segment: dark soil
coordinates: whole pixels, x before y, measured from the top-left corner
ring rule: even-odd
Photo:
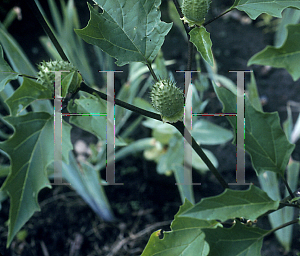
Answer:
[[[152,232],[159,229],[170,230],[170,224],[179,208],[181,201],[173,176],[164,176],[157,174],[155,163],[146,161],[141,154],[135,154],[116,164],[116,182],[123,182],[124,186],[106,186],[105,190],[117,220],[111,223],[101,220],[82,199],[69,186],[54,186],[52,190],[44,189],[39,193],[40,212],[36,212],[23,228],[28,234],[24,241],[14,240],[9,248],[5,248],[7,233],[7,223],[9,212],[9,200],[3,201],[0,213],[0,253],[6,256],[20,255],[25,256],[73,256],[82,255],[87,256],[140,255]],[[262,28],[258,28],[255,21],[248,24],[243,24],[240,17],[236,18],[227,16],[208,25],[207,29],[211,34],[216,61],[218,65],[218,73],[236,81],[236,74],[228,71],[239,70],[248,70],[247,61],[256,53],[272,42],[273,34],[263,34]],[[260,95],[266,100],[264,110],[268,112],[278,111],[282,121],[286,119],[286,107],[287,101],[293,101],[300,102],[300,95],[299,91],[300,81],[294,82],[289,74],[284,69],[271,69],[266,72],[262,66],[253,66]],[[38,62],[48,57],[43,51],[38,41],[38,36],[43,35],[43,31],[32,16],[24,1],[19,1],[23,15],[23,20],[14,22],[9,30],[19,42],[33,62]],[[184,69],[187,59],[186,43],[182,39],[177,28],[173,27],[166,39],[163,49],[165,59],[175,59],[177,64],[170,67],[172,71]],[[220,164],[219,170],[229,184],[235,181],[236,149],[231,143],[216,147],[206,147],[214,152]],[[285,253],[273,234],[264,239],[262,254],[266,256],[272,255],[276,256],[283,255],[296,256],[300,251],[299,226],[295,226],[291,252]],[[203,198],[220,194],[223,190],[211,173],[203,175],[194,172],[193,182],[202,182],[202,186],[194,186],[195,197],[197,202]],[[210,17],[216,16],[233,3],[233,1],[214,0],[210,13]],[[222,107],[211,87],[206,96],[212,99],[207,111],[211,113],[221,112]],[[246,182],[251,182],[259,186],[255,173],[251,166],[249,156],[246,156]],[[83,24],[87,24],[88,16],[86,4],[76,0],[81,7]],[[75,139],[79,138],[89,142],[93,141],[93,137],[84,132],[75,134]],[[266,229],[271,229],[267,217],[259,220],[257,226]],[[150,130],[144,128],[133,139],[152,136]],[[225,118],[214,117],[211,121],[230,127]],[[13,5],[13,1],[6,1],[0,10],[1,20],[5,14],[2,10]],[[296,160],[300,160],[299,144],[292,156]],[[169,22],[167,14],[163,12],[163,20]],[[183,82],[183,76],[177,73],[178,80]],[[165,10],[167,4],[164,0],[161,8]],[[244,13],[236,12],[236,14],[246,18]],[[246,189],[248,186],[238,187],[233,189]],[[2,177],[0,184],[5,181]],[[247,82],[250,76],[246,75]]]

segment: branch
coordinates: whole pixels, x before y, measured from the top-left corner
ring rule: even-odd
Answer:
[[[267,233],[263,236],[267,236],[273,233],[278,230],[286,227],[290,225],[295,224],[299,222],[299,218],[295,219],[286,223],[283,224],[271,230]]]
[[[118,99],[114,99],[115,104],[132,111],[141,115],[143,115],[157,120],[162,121],[161,117],[160,115],[150,111],[148,111],[125,102]],[[96,93],[101,98],[107,101],[107,95],[88,86],[84,83],[81,83],[79,90],[84,91],[90,94],[92,94]]]
[[[35,0],[29,0],[28,3],[39,22],[42,26],[57,50],[63,60],[69,61],[62,48],[56,38],[54,34],[41,13],[34,1]],[[194,139],[192,136],[192,147],[197,153],[216,177],[221,184],[224,188],[228,188],[228,185],[219,173]],[[115,104],[137,113],[157,120],[162,121],[161,116],[158,114],[140,108],[117,99],[114,99]],[[107,95],[92,88],[88,86],[84,83],[81,83],[80,87],[77,91],[81,90],[91,94],[95,93],[103,99],[107,101]],[[182,122],[178,122],[172,125],[177,128],[184,137],[184,126]],[[191,70],[192,54],[192,46],[189,45],[189,55],[188,70]],[[150,63],[148,63],[147,66],[149,70],[155,81],[159,81],[153,70]],[[178,3],[177,0],[174,0],[174,3],[181,17],[183,16]],[[189,39],[189,28],[185,25],[186,31]]]
[[[30,0],[27,2],[38,21],[43,28],[46,33],[52,42],[62,59],[62,60],[70,62],[64,52],[51,29],[47,23],[47,22],[41,13],[34,1],[35,0]]]
[[[181,8],[177,0],[173,0],[173,2],[175,6],[180,17],[181,18],[185,17],[184,16],[181,10]],[[189,37],[190,28],[187,24],[183,22],[183,23],[188,39],[189,42],[189,39],[190,35]]]
[[[192,138],[192,143],[191,145],[192,147],[214,175],[224,188],[228,188],[228,185],[220,174],[210,161],[196,141],[195,141],[193,137]],[[125,102],[118,99],[114,99],[115,103],[115,104],[137,113],[157,120],[162,121],[161,116],[158,114],[143,109],[130,104]],[[79,89],[86,92],[90,94],[92,94],[96,93],[101,98],[107,101],[107,95],[92,88],[88,86],[84,83],[82,83]],[[173,124],[172,124],[184,137],[184,126],[183,122],[177,122]]]
[[[278,208],[274,210],[270,210],[262,215],[258,217],[260,218],[268,215],[282,208],[287,206],[294,207],[299,209],[300,207],[300,205],[296,203],[290,204],[292,203],[287,203],[294,197],[298,197],[300,194],[300,188],[299,188],[293,193],[293,197],[290,195],[286,197],[280,201],[279,206]]]
[[[204,27],[209,24],[221,17],[231,11],[233,10],[231,9],[229,9],[227,10],[221,14],[208,21],[203,23],[202,26],[204,26]]]
[[[223,187],[224,189],[229,188],[228,184],[225,181],[221,175],[214,166],[206,155],[203,151],[202,149],[192,136],[191,135],[192,141],[192,147],[199,156],[207,166],[220,183]],[[173,124],[172,124],[182,135],[184,138],[184,126],[183,122],[177,122]]]
[[[284,176],[282,174],[282,177],[281,177],[286,187],[291,198],[292,200],[294,197],[293,192],[292,191],[286,180]]]

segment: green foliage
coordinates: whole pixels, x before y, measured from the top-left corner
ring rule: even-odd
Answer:
[[[218,227],[216,230],[208,229],[203,229],[205,236],[206,241],[210,244],[210,249],[209,256],[216,255],[233,256],[237,256],[244,255],[242,256],[260,255],[260,253],[264,236],[269,233],[268,231],[255,227],[248,227],[238,222],[230,228],[226,229]]]
[[[288,35],[282,46],[278,47],[268,46],[263,50],[255,55],[249,60],[248,65],[256,64],[263,65],[267,65],[278,68],[285,68],[291,75],[296,82],[300,77],[299,63],[300,55],[300,48],[299,44],[300,36],[300,23],[295,25],[287,25]]]
[[[217,196],[202,199],[201,201],[181,215],[184,216],[196,219],[211,220],[219,220],[223,222],[229,219],[233,219],[241,217],[254,221],[256,219],[261,215],[269,210],[273,210],[277,209],[279,205],[279,201],[274,201],[269,198],[266,193],[255,186],[251,185],[249,189],[245,191],[236,191],[227,189],[221,194]]]
[[[283,231],[283,226],[297,223],[299,219],[290,219],[293,211],[291,206],[299,208],[299,201],[287,196],[297,188],[299,176],[299,164],[291,158],[299,128],[293,127],[290,115],[284,132],[281,127],[278,113],[264,113],[260,104],[254,75],[248,88],[250,96],[245,98],[245,148],[251,157],[252,164],[260,181],[262,190],[252,184],[247,191],[226,189],[222,194],[208,197],[195,204],[192,185],[181,185],[185,181],[184,156],[183,122],[177,122],[172,125],[155,120],[161,120],[144,96],[151,84],[161,79],[174,79],[166,67],[168,63],[163,58],[160,49],[172,25],[161,21],[160,0],[109,0],[96,0],[97,6],[93,8],[89,3],[90,19],[85,29],[75,29],[76,35],[71,29],[79,27],[78,17],[71,0],[66,6],[62,0],[63,16],[61,20],[57,6],[50,0],[49,4],[59,39],[66,47],[67,55],[76,66],[83,69],[83,77],[93,85],[95,80],[87,64],[88,60],[78,35],[85,41],[98,47],[93,48],[100,64],[105,61],[112,67],[111,59],[103,54],[100,49],[116,59],[116,64],[122,66],[129,63],[129,75],[116,96],[119,105],[115,109],[115,124],[106,122],[107,105],[103,99],[108,98],[94,89],[85,90],[81,83],[81,77],[74,68],[62,81],[62,96],[80,90],[79,97],[69,102],[67,108],[70,113],[79,113],[85,116],[71,116],[70,123],[98,137],[98,145],[91,145],[93,155],[85,162],[77,163],[72,152],[73,146],[70,139],[71,126],[62,120],[62,156],[63,176],[99,216],[108,221],[114,220],[103,186],[104,182],[98,172],[106,167],[106,130],[115,130],[117,136],[115,157],[117,161],[135,152],[143,151],[146,158],[156,161],[158,174],[174,174],[183,204],[174,218],[169,232],[154,231],[141,256],[152,255],[259,255],[264,237],[274,232],[286,250],[290,250],[292,230],[291,226]],[[53,176],[54,140],[53,108],[49,100],[52,96],[51,83],[46,86],[34,79],[38,74],[16,42],[1,24],[0,30],[0,98],[10,115],[0,118],[15,130],[13,135],[0,134],[6,140],[0,143],[0,150],[10,159],[10,165],[1,166],[0,176],[7,176],[0,192],[0,202],[10,196],[9,226],[7,244],[9,246],[24,224],[30,219],[34,212],[40,210],[37,200],[39,191],[46,187],[51,188],[49,181]],[[223,105],[223,113],[236,113],[236,87],[231,81],[215,73],[210,66],[214,65],[210,35],[205,28],[205,23],[201,23],[186,34],[190,45],[194,44],[205,63],[208,74],[200,74],[191,86],[193,112],[202,114],[208,101],[203,101],[203,94],[208,86],[208,76],[212,81],[214,90]],[[232,133],[201,118],[193,118],[193,152],[191,165],[201,173],[210,169],[216,176],[218,163],[210,151],[202,151],[198,144],[215,145],[225,143],[233,138]],[[285,68],[295,80],[299,78],[299,25],[287,25],[287,38],[277,48],[270,46],[250,59],[248,64],[259,64]],[[267,0],[236,0],[228,12],[235,8],[248,14],[251,19],[256,19],[262,12],[279,18],[283,10],[289,7],[300,9],[299,1]],[[143,121],[144,126],[152,129],[152,138],[145,138],[129,143],[124,142],[141,125],[142,117],[135,118],[126,129],[121,129],[131,116],[133,111],[154,119]],[[273,229],[264,231],[252,224],[263,215],[268,215]],[[280,197],[279,178],[283,180],[290,193],[286,191],[284,200]],[[236,117],[227,117],[235,133],[237,128]],[[48,53],[59,60],[60,56],[49,46]],[[18,81],[20,85],[16,91],[10,84],[11,80]],[[222,81],[230,90],[215,84]],[[4,60],[3,48],[10,64]],[[199,58],[195,60],[200,71]],[[82,47],[76,54],[77,44]],[[148,77],[147,68],[154,79]],[[44,73],[43,77],[54,80]],[[48,41],[43,37],[45,47]],[[99,6],[103,12],[98,12]],[[32,111],[28,112],[28,105]]]
[[[267,210],[276,209],[280,201],[275,202],[268,197],[266,193],[252,185],[248,191],[236,191],[228,189],[225,192],[218,196],[203,199],[196,205],[191,204],[187,199],[181,207],[179,211],[175,216],[171,226],[171,231],[163,232],[163,239],[159,238],[159,231],[154,232],[151,236],[146,247],[141,256],[162,255],[226,255],[230,256],[239,255],[259,255],[262,245],[263,238],[269,231],[241,224],[239,220],[230,228],[224,228],[222,223],[215,219],[223,221],[238,218],[244,216],[254,220]]]
[[[196,27],[198,28],[193,28],[189,33],[191,37],[190,40],[196,47],[198,52],[201,54],[202,58],[206,61],[212,66],[213,66],[213,56],[211,48],[212,47],[212,43],[210,39],[210,35],[206,30],[204,27]]]
[[[18,75],[16,72],[14,72],[6,62],[4,59],[3,54],[3,50],[1,44],[0,47],[0,70],[2,71],[0,74],[0,91],[2,91],[7,83],[11,80],[17,79]]]
[[[238,10],[246,12],[251,19],[256,19],[260,14],[265,13],[275,17],[281,17],[281,12],[286,8],[290,7],[300,9],[300,4],[298,0],[293,0],[289,1],[283,0],[235,0],[235,1],[232,7],[238,9]]]
[[[10,156],[11,164],[11,170],[7,178],[1,188],[2,191],[6,191],[10,197],[10,205],[9,230],[7,244],[9,245],[16,234],[19,230],[32,215],[35,211],[40,210],[39,206],[37,202],[37,198],[39,191],[45,187],[51,188],[47,177],[46,168],[53,160],[54,145],[53,126],[53,117],[47,113],[31,112],[25,115],[14,117],[13,116],[5,117],[4,120],[14,127],[14,135],[4,142],[0,143],[0,149],[4,151]],[[68,162],[68,152],[72,149],[72,145],[68,136],[63,136],[63,157],[64,161]],[[70,133],[70,126],[63,121],[62,129],[64,134]]]
[[[152,234],[141,256],[162,255],[169,255],[167,256],[176,255],[192,255],[196,253],[198,255],[208,255],[209,249],[209,245],[205,240],[205,236],[201,228],[212,227],[210,228],[215,228],[220,225],[217,221],[195,220],[190,218],[182,217],[180,213],[183,213],[194,206],[186,199],[184,204],[180,208],[178,212],[174,217],[174,219],[171,225],[171,231],[163,232],[163,239],[160,239],[159,236],[160,231],[157,231]]]
[[[30,79],[25,77],[21,86],[17,89],[13,95],[6,100],[6,104],[7,104],[10,110],[11,116],[15,116],[21,113],[27,107],[33,102],[38,99],[42,100],[43,99],[51,99],[52,97],[52,92],[51,88],[44,87],[43,85]]]
[[[100,15],[90,4],[89,7],[91,17],[87,27],[80,30],[75,30],[78,35],[87,42],[91,44],[96,45],[109,54],[117,59],[116,65],[122,66],[131,62],[136,62],[151,63],[154,59],[164,41],[164,38],[171,28],[172,24],[167,24],[160,21],[160,13],[158,9],[161,0],[149,1],[144,0],[134,1],[128,1],[124,0],[120,1],[112,0],[111,1],[99,0],[95,1],[100,5],[104,12]]]
[[[288,141],[280,125],[278,113],[264,113],[257,110],[252,106],[247,97],[245,99],[245,118],[248,122],[245,122],[245,149],[250,154],[253,166],[258,175],[268,170],[283,175],[291,154],[295,146]],[[214,83],[214,87],[217,94],[224,107],[223,110],[224,113],[234,113],[236,108],[236,95],[224,88],[219,88]],[[237,126],[235,117],[227,117],[235,132],[237,127]]]

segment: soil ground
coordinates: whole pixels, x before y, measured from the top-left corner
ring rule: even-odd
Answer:
[[[28,234],[25,240],[21,241],[15,239],[8,250],[5,247],[7,232],[6,222],[9,214],[9,200],[3,201],[0,213],[0,252],[6,256],[20,255],[25,256],[73,256],[82,255],[87,256],[140,255],[152,232],[161,229],[168,231],[172,220],[181,205],[180,197],[173,176],[163,176],[156,173],[156,163],[145,160],[141,154],[135,154],[116,164],[116,182],[123,182],[125,186],[106,186],[105,190],[117,220],[111,223],[102,221],[82,199],[70,188],[66,186],[54,186],[52,190],[44,189],[39,193],[40,212],[36,212],[23,228]],[[262,28],[257,27],[257,22],[245,23],[246,15],[237,11],[232,15],[217,20],[206,27],[210,33],[219,73],[235,81],[236,77],[235,73],[229,73],[230,70],[248,70],[247,63],[248,59],[273,41],[273,33],[264,34]],[[259,93],[265,99],[264,112],[278,111],[282,121],[286,119],[286,105],[289,100],[300,102],[299,81],[293,82],[290,75],[284,69],[274,69],[266,70],[260,66],[253,66],[256,77]],[[47,57],[38,42],[38,38],[43,32],[32,17],[23,1],[19,1],[23,14],[22,24],[16,21],[9,30],[24,48],[26,52],[35,63]],[[175,59],[177,64],[169,68],[175,70],[183,70],[187,60],[186,44],[182,39],[177,28],[173,27],[166,39],[163,49],[165,59]],[[209,147],[214,153],[220,164],[219,170],[228,183],[235,181],[235,147],[229,143],[218,147]],[[296,256],[300,251],[299,228],[295,226],[291,252],[285,253],[273,234],[269,236],[263,242],[262,255],[266,256],[270,255],[275,256],[283,255]],[[194,187],[196,202],[205,197],[221,194],[222,189],[210,173],[203,175],[194,172],[193,180],[203,185]],[[233,1],[219,1],[214,1],[210,13],[210,17],[216,16],[231,5]],[[208,112],[214,113],[221,112],[222,106],[218,102],[212,88],[205,96],[213,98],[208,108]],[[250,164],[249,156],[246,156],[246,181],[259,185],[255,173]],[[151,136],[151,131],[143,127],[133,139],[137,139]],[[89,142],[94,138],[84,132],[74,134],[73,140],[80,138]],[[78,2],[82,11],[82,24],[86,24],[88,17],[86,5]],[[256,224],[261,228],[270,229],[269,221],[265,217]],[[299,144],[292,156],[296,160],[300,160]],[[213,120],[213,122],[229,126],[225,119]],[[168,23],[169,17],[164,12],[162,19]],[[167,3],[163,0],[162,8],[166,9]],[[5,180],[1,178],[0,185]]]

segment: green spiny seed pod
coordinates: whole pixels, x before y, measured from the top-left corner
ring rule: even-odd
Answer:
[[[38,65],[38,69],[40,70],[38,73],[38,77],[37,81],[43,85],[44,86],[51,89],[53,93],[54,91],[55,73],[51,71],[70,71],[68,72],[61,72],[61,80],[63,85],[64,78],[68,78],[68,77],[72,72],[76,72],[77,75],[73,77],[72,81],[68,84],[68,88],[63,88],[62,93],[63,98],[67,92],[74,92],[80,84],[82,82],[82,78],[80,74],[78,73],[76,68],[70,63],[66,61],[51,61],[47,62],[43,61]]]
[[[184,16],[182,19],[184,23],[188,23],[190,27],[197,25],[200,26],[204,22],[206,14],[207,14],[210,7],[211,1],[212,0],[183,0],[182,7],[182,12]]]
[[[182,119],[184,114],[184,95],[182,91],[177,87],[176,87],[174,83],[169,80],[165,79],[166,80],[161,80],[155,83],[152,88],[151,92],[151,96],[152,104],[155,109],[160,112],[163,122],[167,122],[174,123]]]

